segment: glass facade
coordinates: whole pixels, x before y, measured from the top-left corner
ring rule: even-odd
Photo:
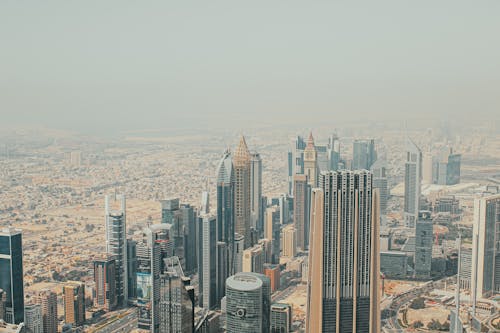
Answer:
[[[6,321],[12,323],[18,324],[24,321],[24,297],[23,274],[22,238],[22,233],[17,230],[8,229],[0,232],[0,289],[2,289],[7,293],[6,310]]]

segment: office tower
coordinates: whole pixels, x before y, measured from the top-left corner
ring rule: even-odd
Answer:
[[[19,229],[9,228],[0,229],[0,288],[6,293],[7,297],[5,304],[5,320],[7,323],[18,324],[24,321],[24,300],[23,267],[22,231]]]
[[[320,178],[320,188],[312,189],[310,242],[309,259],[308,298],[306,332],[380,332],[379,289],[379,229],[378,195],[377,190],[372,191],[372,174],[367,171],[345,171],[321,173]]]
[[[316,187],[317,185],[318,174],[317,153],[314,143],[313,137],[311,132],[307,142],[307,145],[304,151],[304,173],[307,177],[308,184],[312,187]]]
[[[184,276],[181,265],[177,257],[172,257],[165,259],[165,270],[160,276],[160,282],[159,325],[159,333],[184,332],[193,332],[194,324],[194,289],[190,284],[190,279]]]
[[[272,254],[271,252],[272,263],[278,263],[280,254],[280,226],[279,222],[280,214],[278,206],[271,206],[266,209],[266,219],[265,223],[264,238],[272,240]]]
[[[243,272],[248,272],[263,273],[264,257],[261,245],[256,245],[243,251]]]
[[[104,309],[106,311],[113,311],[116,307],[117,303],[116,286],[116,261],[112,256],[94,261],[94,279],[95,285],[94,306]]]
[[[461,256],[459,264],[460,266],[460,288],[462,289],[471,290],[472,264],[473,253],[471,248],[461,248]]]
[[[180,215],[183,222],[184,232],[184,241],[183,248],[184,260],[181,260],[181,264],[183,264],[183,268],[187,272],[193,272],[197,270],[197,246],[196,223],[196,215],[193,207],[188,204],[182,204],[180,207]],[[175,252],[174,255],[179,256]]]
[[[294,224],[297,231],[297,246],[300,250],[305,251],[308,245],[309,214],[309,198],[310,188],[307,182],[307,177],[304,175],[294,175],[294,188],[295,190],[293,200],[293,214]]]
[[[422,153],[416,144],[408,138],[406,140],[406,153],[405,172],[404,195],[404,218],[406,227],[414,228],[418,215],[420,202],[419,202],[421,193],[422,165]]]
[[[407,263],[408,259],[405,252],[395,251],[380,251],[380,270],[386,278],[393,278],[398,279],[405,278],[407,274]]]
[[[113,256],[115,259],[115,266],[117,305],[119,307],[123,307],[127,305],[128,297],[128,277],[127,250],[126,227],[126,200],[125,195],[121,195],[117,196],[116,193],[112,198],[109,196],[105,196],[105,218],[106,244],[107,254]],[[119,209],[112,209],[111,205],[115,205],[119,203]]]
[[[185,263],[185,249],[184,245],[185,241],[185,232],[184,227],[186,222],[183,218],[180,202],[178,198],[172,198],[161,201],[162,217],[162,224],[171,224],[171,237],[173,238],[173,242],[174,250],[173,255],[178,256],[184,269],[186,268]]]
[[[375,144],[373,139],[368,140],[355,140],[353,143],[353,155],[352,170],[369,170],[376,159]]]
[[[279,198],[278,199],[278,204],[280,212],[280,219],[279,221],[281,225],[288,224],[293,222],[293,198],[291,197],[287,194],[281,194]]]
[[[137,289],[137,280],[136,276],[137,270],[137,252],[136,248],[137,246],[137,242],[131,239],[127,239],[127,278],[128,294],[129,300],[136,299],[137,297],[136,293]],[[116,266],[115,269],[116,272]]]
[[[371,165],[371,170],[373,174],[373,187],[379,189],[380,199],[380,214],[386,214],[387,204],[390,193],[389,193],[387,173],[387,162],[382,159],[378,159]]]
[[[43,333],[42,310],[41,305],[37,304],[31,304],[25,306],[25,315],[24,324],[26,328],[28,333]]]
[[[270,311],[270,333],[287,333],[291,332],[292,314],[292,309],[290,305],[286,303],[272,303]]]
[[[208,215],[200,217],[201,228],[201,236],[202,256],[203,260],[200,261],[201,266],[199,266],[199,294],[200,304],[204,309],[208,310],[216,307],[218,303],[217,272],[217,222],[215,216]]]
[[[242,272],[243,268],[243,261],[244,241],[244,236],[243,236],[239,234],[235,234],[234,243],[234,269],[235,273]]]
[[[328,146],[329,170],[334,171],[338,170],[339,166],[340,158],[340,142],[338,136],[335,134],[329,135]]]
[[[43,329],[43,333],[57,333],[58,329],[58,321],[57,300],[57,296],[55,292],[46,289],[40,291],[35,298],[36,302],[41,305]]]
[[[430,212],[425,211],[421,211],[416,225],[415,244],[415,276],[418,278],[426,279],[430,278],[432,254],[433,240],[433,224],[430,216]]]
[[[329,163],[328,146],[329,145],[321,145],[315,144],[315,148],[317,153],[317,159],[318,173],[324,171],[330,171]]]
[[[304,151],[306,147],[306,143],[301,136],[298,136],[292,140],[290,148],[288,152],[288,194],[293,196],[293,176],[296,174],[304,174]]]
[[[472,261],[472,291],[474,302],[478,298],[485,298],[500,293],[500,248],[499,244],[500,216],[500,194],[494,194],[475,199],[474,204],[473,246]]]
[[[6,305],[7,297],[7,293],[1,289],[0,290],[0,320],[4,320],[5,322]]]
[[[250,154],[244,137],[242,136],[234,155],[233,161],[235,180],[235,203],[234,207],[235,215],[234,224],[235,232],[244,236],[244,243],[246,249],[251,245],[250,225],[251,209],[250,204],[251,200],[250,173]]]
[[[282,255],[285,257],[292,258],[296,256],[297,243],[296,240],[296,230],[294,226],[292,225],[287,225],[283,230],[282,232],[283,236],[283,251]]]
[[[201,202],[200,207],[200,211],[199,209],[200,214],[209,214],[210,212],[209,193],[208,191],[203,191],[202,194]]]
[[[281,274],[280,266],[275,264],[268,264],[264,265],[264,275],[266,275],[270,280],[271,290],[271,294],[280,288],[280,272]]]
[[[217,282],[216,280],[217,288],[217,301],[219,302],[225,295],[225,283],[226,279],[230,276],[229,271],[229,266],[227,265],[228,261],[229,252],[228,248],[227,243],[223,242],[217,242],[217,249],[216,254],[217,252],[216,266],[217,264],[216,270]]]
[[[139,328],[149,330],[154,333],[159,332],[159,320],[160,312],[159,308],[160,298],[160,274],[163,270],[163,259],[173,256],[173,243],[171,235],[171,224],[154,224],[143,230],[143,240],[136,245],[137,261],[137,271],[136,275],[137,283],[137,305],[139,314],[138,325]]]
[[[422,182],[428,184],[432,184],[433,182],[433,157],[431,153],[427,152],[422,155]]]
[[[259,153],[254,152],[251,155],[250,177],[251,179],[250,185],[251,183],[251,215],[252,221],[251,226],[256,229],[259,235],[261,235],[263,231],[263,220],[262,197],[262,161],[261,157]]]
[[[71,281],[66,283],[63,287],[64,313],[65,323],[70,324],[74,326],[82,326],[85,321],[85,287],[83,283],[75,281]]]
[[[258,241],[257,245],[261,247],[263,252],[263,260],[264,264],[271,264],[272,262],[272,255],[273,247],[272,240],[267,239],[263,238]]]
[[[432,168],[433,172],[433,183],[441,185],[454,185],[460,183],[461,155],[459,154],[454,154],[452,149],[449,147],[443,147],[439,152],[437,156],[433,160],[433,164]]]
[[[270,283],[269,278],[264,275],[256,273],[237,273],[226,280],[226,327],[228,333],[246,333],[261,332],[265,333],[269,332],[270,324]]]
[[[235,182],[232,159],[230,152],[226,150],[219,164],[217,171],[217,241],[225,242],[227,244],[228,256],[226,265],[228,268],[228,274],[235,273],[234,259],[235,261],[234,244],[234,196]]]

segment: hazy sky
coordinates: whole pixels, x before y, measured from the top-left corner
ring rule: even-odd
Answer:
[[[489,117],[500,118],[500,1],[265,1],[9,1],[0,1],[0,125],[35,124],[88,131],[106,131],[169,127],[232,126],[239,128],[282,121],[309,126],[319,123],[336,125],[351,119],[422,119],[429,117],[480,120]]]

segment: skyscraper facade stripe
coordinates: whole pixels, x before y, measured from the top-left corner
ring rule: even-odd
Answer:
[[[307,332],[334,332],[339,333],[362,332],[379,332],[378,289],[379,270],[378,265],[379,220],[378,191],[372,191],[372,174],[367,171],[340,171],[322,173],[319,178],[320,189],[314,189],[312,193],[310,250],[309,255],[308,305]]]

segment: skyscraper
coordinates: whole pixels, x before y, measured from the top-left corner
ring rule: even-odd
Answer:
[[[251,236],[250,232],[251,222],[250,220],[251,216],[251,195],[250,176],[251,178],[250,169],[250,154],[244,137],[242,136],[234,155],[233,162],[235,178],[235,217],[234,224],[236,232],[244,236],[244,244],[245,248],[249,247],[251,243]]]
[[[6,292],[1,289],[0,290],[0,320],[4,320],[5,321],[6,308],[7,294]]]
[[[171,198],[161,201],[162,217],[162,224],[171,224],[170,235],[173,240],[173,255],[178,257],[184,269],[186,269],[185,254],[185,227],[188,222],[186,218],[189,218],[189,208],[192,211],[188,205],[187,209],[180,204],[179,198]],[[191,215],[193,219],[195,217]]]
[[[433,224],[430,216],[430,212],[424,211],[420,211],[416,226],[415,243],[415,277],[426,279],[430,278],[432,254],[433,240]]]
[[[270,320],[270,333],[287,333],[291,332],[292,326],[291,328],[292,318],[292,309],[290,305],[285,303],[273,303],[271,306],[270,315],[271,319]]]
[[[42,313],[43,333],[57,333],[58,327],[57,297],[56,293],[50,290],[46,289],[42,290],[37,294],[35,299],[37,303],[41,305]]]
[[[330,169],[328,170],[334,171],[338,170],[338,168],[340,160],[340,142],[338,136],[335,134],[333,134],[329,136],[328,145],[328,153],[329,165]]]
[[[375,144],[373,139],[368,140],[355,140],[353,143],[353,155],[352,170],[369,170],[376,159]]]
[[[20,229],[6,228],[0,231],[0,287],[7,295],[5,306],[5,320],[7,323],[18,324],[24,321],[24,299],[23,268],[22,232]]]
[[[379,295],[379,230],[378,193],[372,190],[372,174],[367,171],[339,171],[320,174],[320,188],[312,190],[310,247],[309,256],[309,269],[306,332],[380,332]]]
[[[264,238],[272,240],[272,254],[271,252],[272,263],[278,263],[280,254],[280,226],[279,222],[280,218],[280,212],[278,206],[271,206],[266,209],[266,219],[265,223]]]
[[[244,238],[243,236],[239,234],[235,234],[234,243],[234,269],[235,273],[242,272],[243,268],[243,260],[244,242]]]
[[[258,234],[261,235],[263,231],[263,219],[262,196],[262,161],[261,157],[259,153],[255,152],[251,154],[251,165],[250,169],[251,179],[251,211],[252,227],[257,230]]]
[[[307,182],[307,177],[304,175],[294,175],[294,187],[295,191],[294,193],[293,204],[294,212],[293,214],[294,224],[297,231],[296,238],[298,248],[303,251],[307,249],[308,244],[308,240],[309,218],[309,198],[310,188]]]
[[[207,310],[211,309],[217,306],[218,302],[217,275],[217,222],[214,216],[207,215],[200,217],[201,229],[201,236],[202,256],[203,260],[200,261],[201,265],[199,268],[199,283],[200,305]]]
[[[197,255],[196,214],[193,207],[188,204],[182,204],[180,207],[180,215],[183,222],[184,234],[184,240],[183,249],[184,259],[181,263],[186,272],[193,272],[197,270]],[[208,202],[208,196],[207,199]]]
[[[159,332],[160,322],[160,311],[159,307],[160,299],[160,275],[164,267],[163,258],[173,257],[173,243],[171,235],[171,224],[165,224],[154,224],[143,230],[143,240],[136,245],[137,257],[137,303],[139,315],[138,324],[138,328],[149,330],[153,333]]]
[[[63,287],[63,291],[64,309],[65,309],[64,316],[66,324],[71,324],[74,326],[80,326],[84,324],[85,320],[85,287],[83,283],[75,281],[71,281],[66,283]]]
[[[462,155],[453,153],[452,148],[448,147],[443,147],[439,152],[438,156],[433,159],[433,177],[434,183],[441,185],[454,185],[460,183],[461,156]]]
[[[270,282],[268,277],[262,274],[254,273],[237,273],[226,280],[226,324],[228,333],[246,333],[261,332],[265,333],[269,332],[270,324]]]
[[[25,306],[25,316],[24,323],[28,333],[43,333],[42,309],[39,304],[31,304]]]
[[[186,332],[193,332],[194,320],[194,290],[190,283],[190,279],[184,276],[180,263],[177,257],[165,258],[166,263],[164,272],[160,276],[160,301],[159,308],[160,312],[159,321],[159,333]]]
[[[383,159],[380,158],[372,164],[371,169],[373,176],[373,187],[379,189],[380,197],[380,211],[382,215],[386,213],[388,198],[389,200],[389,193],[387,173],[387,162]]]
[[[282,255],[286,257],[292,258],[296,256],[297,243],[296,240],[296,230],[294,226],[292,225],[287,225],[286,227],[282,229],[283,241],[283,251]]]
[[[260,245],[256,245],[243,251],[243,272],[248,272],[263,273],[264,263],[264,256],[262,247]]]
[[[105,196],[105,217],[106,245],[107,253],[115,258],[115,270],[116,284],[117,306],[121,307],[127,305],[128,297],[128,277],[127,250],[126,227],[126,200],[125,195],[114,195],[112,199],[115,202],[110,202],[110,196]],[[112,209],[111,205],[116,204],[119,200],[119,209]]]
[[[414,228],[418,215],[420,203],[422,172],[422,154],[420,148],[408,138],[406,140],[406,153],[405,172],[404,195],[404,217],[406,227]]]
[[[130,301],[137,298],[136,292],[137,290],[137,275],[136,277],[137,269],[137,242],[131,239],[127,239],[127,276],[128,296]],[[116,266],[115,271],[116,273]]]
[[[304,149],[306,148],[306,144],[304,140],[301,136],[297,136],[292,140],[290,149],[288,153],[288,194],[293,196],[293,176],[296,174],[304,174]]]
[[[113,311],[117,305],[116,284],[116,261],[112,256],[94,261],[94,278],[95,286],[94,305],[107,311]]]
[[[308,184],[312,187],[317,187],[318,174],[317,153],[314,143],[313,137],[311,132],[307,142],[307,145],[304,151],[304,173],[307,177]]]
[[[494,194],[475,199],[474,208],[473,242],[471,286],[474,302],[477,298],[486,297],[500,293],[500,242],[499,238],[500,222],[500,194]]]
[[[228,256],[226,265],[228,269],[228,274],[235,273],[234,260],[235,255],[234,250],[234,210],[235,206],[234,202],[235,188],[235,182],[232,159],[230,152],[226,150],[219,164],[217,171],[217,241],[225,242],[227,245]]]

